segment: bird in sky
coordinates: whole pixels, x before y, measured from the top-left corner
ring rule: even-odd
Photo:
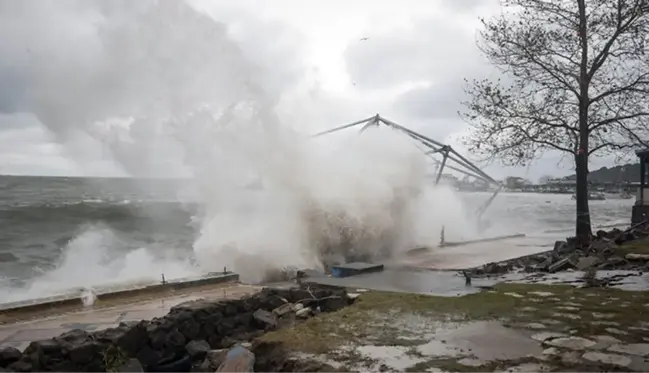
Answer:
[[[361,41],[365,41],[369,39],[368,37],[364,37],[359,40]]]

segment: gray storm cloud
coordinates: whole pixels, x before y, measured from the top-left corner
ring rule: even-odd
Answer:
[[[111,157],[131,174],[147,174],[156,168],[156,156],[142,147],[170,148],[174,136],[160,127],[160,120],[171,117],[180,117],[200,106],[239,102],[254,92],[249,66],[238,47],[228,36],[226,27],[182,1],[126,0],[0,0],[0,111],[5,113],[26,112],[35,114],[40,120],[73,155],[92,145],[106,147]],[[110,117],[137,118],[134,123],[118,126],[96,125]]]

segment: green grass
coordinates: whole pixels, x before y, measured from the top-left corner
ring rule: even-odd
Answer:
[[[643,239],[637,240],[630,243],[623,244],[619,249],[624,255],[631,253],[638,254],[649,254],[649,238],[645,238]]]
[[[632,292],[603,288],[580,289],[564,285],[514,284],[499,284],[493,290],[459,297],[443,297],[401,293],[379,292],[365,293],[351,306],[334,313],[322,314],[292,328],[275,331],[262,336],[262,341],[282,344],[287,350],[320,356],[352,366],[363,365],[369,367],[373,362],[354,352],[353,347],[344,351],[343,346],[375,345],[398,346],[415,346],[427,342],[416,327],[409,330],[398,320],[420,320],[421,325],[444,321],[465,322],[484,320],[500,320],[506,325],[518,327],[527,323],[541,323],[548,319],[558,320],[563,329],[577,330],[577,335],[588,335],[609,334],[604,330],[611,325],[598,325],[593,321],[602,320],[618,323],[618,329],[635,326],[647,319],[649,296],[646,292]],[[458,366],[457,359],[444,359],[434,358],[426,363],[419,363],[407,370],[422,370],[430,366],[455,371],[477,371],[493,369],[512,362],[491,362],[481,367]],[[579,311],[570,311],[556,309],[568,303],[579,303]],[[639,334],[631,333],[623,338],[629,342],[643,342]],[[533,292],[546,292],[554,294],[543,298]],[[593,313],[608,314],[606,319],[598,319]],[[579,315],[579,319],[566,318],[566,314]],[[506,293],[515,293],[523,297],[512,296]],[[553,325],[546,324],[549,331]]]

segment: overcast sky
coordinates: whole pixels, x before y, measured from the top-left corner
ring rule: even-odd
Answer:
[[[456,139],[466,133],[466,126],[456,116],[463,93],[463,79],[494,76],[474,45],[480,16],[496,14],[499,8],[496,0],[405,0],[401,1],[325,0],[192,0],[192,7],[210,16],[220,28],[211,30],[226,39],[218,51],[201,58],[227,59],[229,48],[238,49],[255,74],[252,79],[273,97],[280,120],[300,124],[305,132],[314,132],[371,116],[376,113],[464,151]],[[133,69],[130,75],[114,72],[106,65],[101,72],[112,71],[110,78],[95,79],[98,70],[86,67],[102,62],[93,58],[94,39],[93,27],[106,16],[114,21],[126,14],[119,7],[129,7],[132,2],[113,1],[111,9],[83,7],[71,0],[0,0],[0,155],[0,174],[21,174],[97,176],[122,176],[134,173],[124,162],[116,162],[115,157],[134,160],[133,153],[142,149],[112,148],[110,153],[93,137],[72,129],[71,122],[87,118],[90,113],[129,109],[128,104],[153,89],[154,81],[147,87],[120,85],[115,81],[132,81],[149,72],[150,68]],[[204,48],[174,35],[193,35],[192,31],[182,34],[183,22],[175,28],[168,28],[156,38],[143,38],[138,42],[159,45],[145,49],[162,55],[167,45],[175,51],[173,58],[185,58]],[[561,175],[572,172],[570,159],[560,164],[558,157],[550,155],[527,169],[507,169],[494,165],[487,169],[496,178],[512,175],[528,177],[534,180],[545,174]],[[183,88],[207,87],[213,80],[207,71],[202,74],[188,61],[186,68],[173,70],[179,77],[202,76]],[[118,50],[119,63],[137,52]],[[133,97],[122,97],[116,86],[129,88]],[[105,89],[89,93],[87,80]],[[151,168],[152,159],[138,159],[143,167]],[[213,79],[229,79],[237,73],[230,72],[225,76],[215,74]],[[21,113],[37,106],[38,115]],[[223,62],[224,66],[236,66],[240,62]],[[591,170],[609,162],[598,161]],[[156,166],[167,171],[169,166],[163,163]],[[52,109],[59,117],[51,120]],[[158,143],[146,147],[165,147]]]

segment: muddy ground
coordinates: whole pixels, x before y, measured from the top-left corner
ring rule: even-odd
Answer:
[[[500,284],[483,292],[459,297],[442,297],[399,293],[363,292],[353,305],[335,313],[321,315],[293,328],[276,331],[263,336],[261,342],[279,344],[296,360],[326,363],[318,369],[345,371],[371,370],[394,371],[640,371],[649,371],[649,293],[602,288],[578,288],[562,285],[516,284]]]

